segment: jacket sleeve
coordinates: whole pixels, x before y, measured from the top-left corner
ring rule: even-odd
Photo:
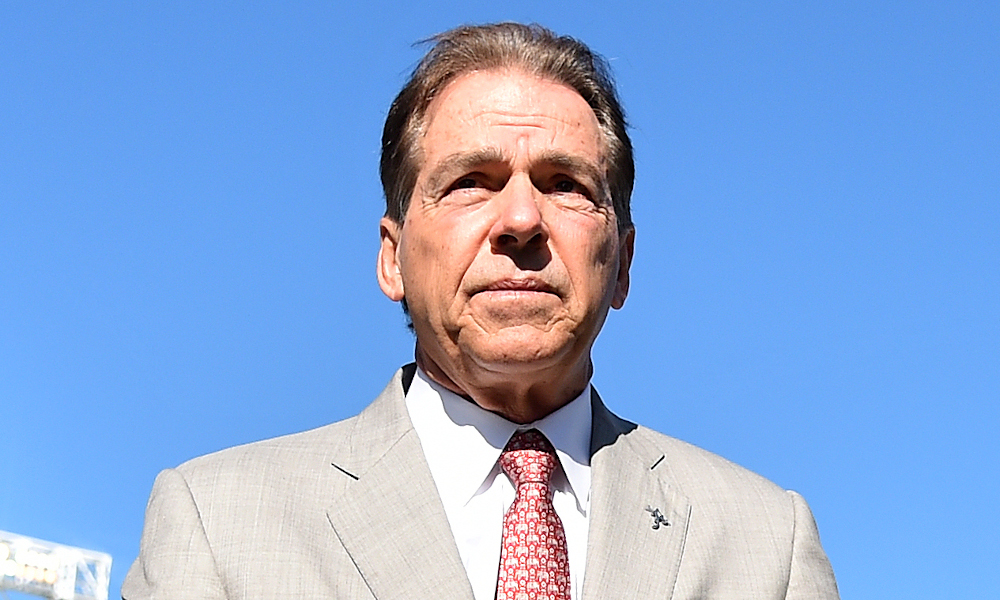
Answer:
[[[829,561],[821,546],[817,526],[809,508],[804,499],[797,492],[789,491],[794,511],[795,525],[786,600],[839,600],[839,595],[833,571]]]
[[[157,477],[147,506],[139,556],[130,568],[122,587],[122,600],[221,600],[227,597],[216,566],[214,557],[202,524],[198,508],[183,475],[175,470],[169,469],[160,473]]]

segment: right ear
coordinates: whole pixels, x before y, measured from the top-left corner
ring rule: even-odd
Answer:
[[[400,240],[402,225],[387,217],[383,217],[380,222],[380,238],[381,242],[378,254],[377,269],[377,276],[380,288],[387,297],[396,302],[401,301],[404,297],[404,290],[399,258]]]

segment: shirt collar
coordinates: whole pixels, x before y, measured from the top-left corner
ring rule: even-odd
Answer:
[[[540,420],[522,425],[511,422],[442,387],[429,379],[422,370],[418,369],[405,399],[408,411],[443,502],[448,507],[463,506],[474,496],[492,473],[502,451],[511,436],[518,430],[538,429],[547,437],[554,447],[573,494],[582,508],[589,504],[590,484],[590,445],[592,416],[590,384],[572,401]]]

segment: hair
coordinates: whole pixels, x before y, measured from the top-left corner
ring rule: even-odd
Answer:
[[[391,105],[383,128],[380,174],[386,201],[386,216],[398,223],[403,223],[416,182],[421,160],[420,141],[429,104],[451,81],[466,73],[496,69],[519,69],[529,74],[565,85],[577,91],[593,110],[602,133],[607,164],[606,181],[620,232],[631,227],[630,200],[634,179],[634,160],[625,117],[607,62],[581,42],[569,36],[560,36],[537,24],[500,23],[476,26],[460,26],[424,41],[433,45],[417,66]]]

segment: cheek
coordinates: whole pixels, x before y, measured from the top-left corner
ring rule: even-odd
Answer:
[[[404,284],[404,293],[411,308],[433,310],[434,304],[449,303],[460,283],[465,259],[456,249],[457,242],[452,235],[446,233],[415,235],[404,238],[399,260]]]
[[[605,235],[597,244],[595,252],[595,263],[603,265],[616,265],[618,261],[617,250],[618,252],[618,241],[617,236],[609,235]]]
[[[590,303],[599,298],[608,299],[612,296],[617,278],[618,266],[618,243],[617,236],[607,234],[603,230],[592,228],[588,231],[578,230],[574,236],[566,238],[569,243],[563,246],[562,260],[570,277],[574,282],[578,300]]]
[[[568,243],[564,244],[564,250],[570,253],[566,258],[575,262],[578,268],[590,267],[591,269],[616,263],[618,244],[617,236],[609,234],[604,228],[589,224],[589,226],[571,228],[564,232],[564,237]]]

